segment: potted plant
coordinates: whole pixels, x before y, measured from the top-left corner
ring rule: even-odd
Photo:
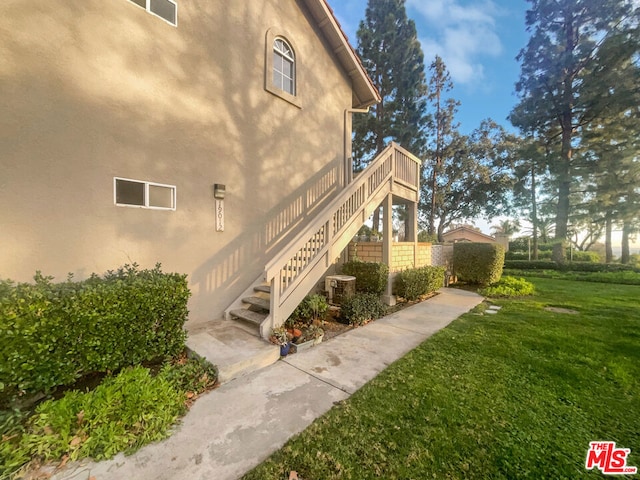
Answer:
[[[309,336],[309,331],[310,327],[305,327],[301,336],[297,339],[295,343],[296,347],[296,351],[299,352],[307,349],[313,346],[313,337]]]
[[[324,332],[323,328],[317,325],[311,325],[307,334],[309,337],[313,339],[314,343],[314,345],[316,345],[322,342],[324,336]]]
[[[276,345],[280,345],[280,352],[281,356],[285,356],[289,353],[290,347],[290,335],[284,326],[280,326],[272,328],[271,334],[269,338],[270,342]]]
[[[316,325],[310,325],[303,330],[303,334],[295,343],[296,347],[296,351],[299,352],[309,348],[321,342],[324,335],[324,330],[320,326]]]
[[[296,343],[298,339],[302,336],[302,331],[297,327],[296,322],[299,318],[299,308],[297,308],[291,316],[285,321],[284,326],[289,334],[292,342]]]

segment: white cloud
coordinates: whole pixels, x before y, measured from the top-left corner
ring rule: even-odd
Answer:
[[[425,56],[425,63],[430,64],[436,54],[442,57],[451,75],[454,84],[474,84],[484,78],[483,57],[499,57],[503,51],[503,46],[498,35],[495,18],[503,13],[492,0],[488,0],[468,6],[461,4],[459,0],[407,0],[407,5],[417,11],[427,24],[430,34],[426,36],[422,33],[420,38]],[[417,24],[423,23],[416,19]]]

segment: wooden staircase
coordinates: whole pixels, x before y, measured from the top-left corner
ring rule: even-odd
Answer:
[[[375,159],[321,211],[307,223],[304,229],[265,266],[264,275],[256,280],[225,312],[226,319],[235,319],[245,328],[265,339],[269,337],[271,329],[282,324],[322,277],[376,208],[390,195],[418,204],[419,194],[420,160],[393,142]]]
[[[270,297],[271,287],[268,285],[258,285],[253,287],[255,295],[247,296],[242,298],[242,303],[244,308],[238,308],[228,311],[230,317],[238,322],[243,329],[255,335],[260,336],[260,325],[266,320],[269,315],[270,305]]]

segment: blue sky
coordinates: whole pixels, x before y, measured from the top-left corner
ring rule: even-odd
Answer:
[[[524,0],[406,0],[407,15],[414,20],[425,57],[426,67],[432,62],[436,54],[442,57],[451,75],[455,87],[449,95],[462,103],[457,118],[461,125],[461,133],[468,133],[479,126],[482,119],[490,117],[498,123],[511,130],[511,126],[506,117],[517,102],[514,85],[518,79],[520,68],[515,58],[528,39],[528,34],[525,30],[525,12],[529,4]],[[360,21],[364,19],[368,0],[328,0],[353,47],[357,46],[356,34]]]
[[[519,78],[520,66],[516,58],[520,50],[526,46],[529,36],[525,26],[525,13],[530,4],[525,0],[406,0],[407,16],[415,21],[425,58],[426,68],[438,54],[442,57],[451,75],[454,87],[449,96],[461,102],[457,118],[462,133],[469,133],[480,125],[481,120],[489,117],[509,130],[517,132],[506,118],[518,100],[515,91],[515,84]],[[367,0],[328,0],[328,1],[353,47],[357,47],[356,32],[365,15]],[[491,226],[505,217],[491,220],[476,219],[473,223],[488,234]],[[620,244],[620,231],[614,231],[614,244]]]

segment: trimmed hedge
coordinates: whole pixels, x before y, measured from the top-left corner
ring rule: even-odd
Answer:
[[[66,282],[52,284],[52,277],[44,277],[38,272],[34,278],[35,284],[4,282],[0,292],[0,404],[5,403],[20,395],[51,391],[54,387],[72,384],[89,373],[117,371],[123,367],[178,354],[183,349],[186,336],[183,327],[187,317],[187,301],[190,295],[185,275],[162,273],[158,264],[153,270],[139,270],[135,264],[109,272],[101,278],[94,274],[85,281],[73,282],[70,275]]]
[[[640,269],[630,265],[616,264],[605,264],[589,262],[569,262],[561,264],[551,261],[531,261],[509,260],[504,262],[504,268],[526,270],[550,270],[584,272],[612,272],[629,271],[640,272]]]
[[[344,319],[351,325],[363,325],[369,321],[382,317],[386,312],[386,308],[380,300],[379,295],[371,293],[356,293],[355,295],[345,298],[340,308],[341,316]]]
[[[508,251],[510,252],[506,252],[505,257],[506,260],[527,260],[528,262],[529,256],[529,252],[514,252]],[[552,251],[539,251],[538,254],[538,260],[550,260],[552,257]]]
[[[356,277],[356,292],[361,293],[372,293],[377,295],[381,295],[385,291],[389,273],[389,269],[386,264],[375,262],[363,262],[358,260],[354,260],[345,263],[342,267],[342,274]]]
[[[574,262],[583,262],[600,263],[600,256],[597,252],[585,251],[574,251],[571,253]],[[528,252],[507,252],[505,256],[506,260],[528,260],[529,256]],[[539,252],[538,257],[539,260],[547,260],[552,258],[552,251],[545,251],[543,252]],[[567,257],[569,257],[570,253],[567,253]]]
[[[453,262],[455,273],[459,280],[473,284],[488,285],[498,282],[501,278],[505,255],[504,247],[500,245],[485,243],[454,243]]]
[[[511,269],[536,270],[554,270],[558,269],[558,264],[552,261],[540,260],[534,261],[536,260],[506,260],[504,264],[504,268]]]
[[[444,286],[445,267],[424,266],[423,267],[408,269],[401,272],[396,276],[394,284],[394,293],[410,301],[418,299],[421,296],[431,292],[435,291]]]

